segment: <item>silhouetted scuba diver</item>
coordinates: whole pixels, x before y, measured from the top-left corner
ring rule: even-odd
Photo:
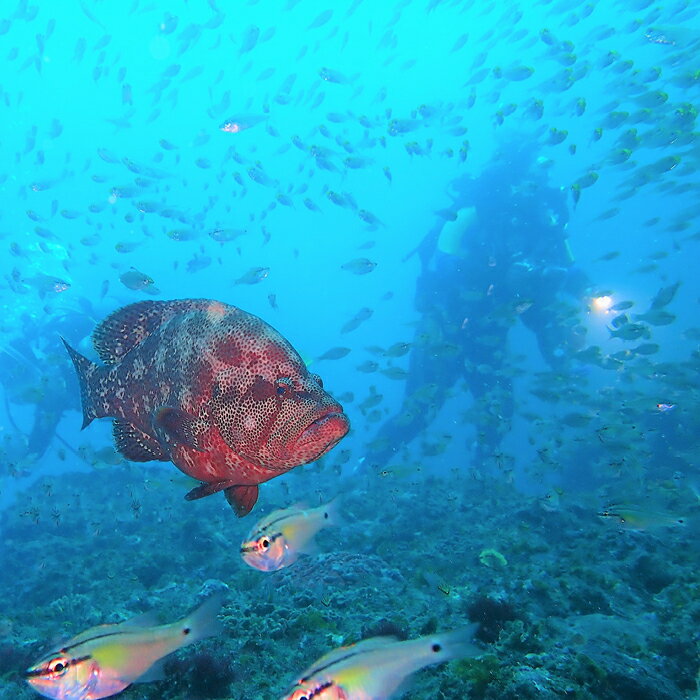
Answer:
[[[506,336],[518,317],[535,334],[542,357],[554,369],[564,369],[575,343],[584,340],[573,309],[561,303],[563,293],[581,299],[588,284],[586,275],[575,266],[567,241],[568,212],[565,192],[548,184],[546,174],[531,149],[512,143],[504,149],[505,154],[476,178],[463,177],[451,182],[449,192],[454,202],[455,220],[438,222],[417,248],[423,266],[416,285],[415,305],[421,316],[410,354],[408,377],[401,409],[382,425],[366,456],[366,464],[382,468],[400,448],[425,431],[462,378],[475,403],[473,423],[476,429],[476,461],[494,454],[509,428],[514,409]]]

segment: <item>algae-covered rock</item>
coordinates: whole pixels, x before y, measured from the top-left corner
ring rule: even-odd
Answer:
[[[505,556],[495,549],[489,548],[482,550],[479,555],[479,559],[480,563],[491,568],[504,568],[507,566],[508,562]]]

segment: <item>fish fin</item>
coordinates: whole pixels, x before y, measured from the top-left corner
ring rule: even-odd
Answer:
[[[171,301],[144,301],[131,304],[112,313],[97,326],[92,335],[93,344],[101,360],[106,364],[116,364],[131,350],[136,347],[167,321],[179,314],[195,310],[206,310],[212,302],[205,300],[184,299]]]
[[[288,517],[286,524],[280,526],[290,546],[300,553],[310,555],[318,552],[315,537],[321,529],[331,526],[336,526],[344,524],[338,512],[339,508],[338,501],[335,499],[329,503],[313,508],[307,508],[298,503],[286,511],[295,517]],[[272,521],[272,516],[268,516],[268,522]]]
[[[100,417],[96,411],[91,389],[91,378],[100,368],[99,366],[88,359],[71,347],[64,338],[60,337],[74,365],[78,378],[80,390],[83,421],[81,429],[85,429],[90,424],[94,418]]]
[[[107,634],[112,634],[122,630],[131,630],[152,627],[158,625],[158,618],[156,613],[152,611],[148,611],[137,615],[124,621],[117,623],[109,623],[97,625],[89,628],[69,639],[62,644],[57,646],[71,646],[89,641]]]
[[[134,683],[145,683],[165,680],[166,676],[165,671],[165,659],[161,658],[156,661],[145,673],[132,681]]]
[[[114,624],[112,629],[135,629],[147,627],[153,627],[159,625],[159,621],[157,613],[153,611],[148,611],[136,615],[122,622]]]
[[[219,491],[224,490],[226,498],[229,503],[238,517],[242,517],[248,514],[252,509],[258,499],[259,491],[258,486],[254,485],[249,486],[236,484],[237,482],[230,480],[216,482],[204,483],[188,492],[185,497],[186,500],[194,500],[208,496]]]
[[[341,497],[337,496],[326,504],[318,507],[319,511],[325,522],[325,526],[331,526],[338,527],[345,526],[347,522],[342,512],[340,498]]]
[[[309,678],[317,674],[323,669],[336,663],[346,658],[350,650],[353,653],[363,653],[385,648],[389,645],[397,643],[399,640],[394,636],[382,636],[364,639],[357,643],[345,646],[339,647],[328,652],[315,661],[312,665],[305,669],[301,676],[305,678]]]
[[[153,425],[162,444],[167,447],[171,443],[179,443],[198,451],[204,451],[198,439],[196,428],[196,419],[184,410],[170,407],[163,406],[156,409],[153,419]]]
[[[440,634],[430,635],[407,641],[395,641],[385,638],[376,638],[362,641],[352,646],[354,662],[344,664],[342,657],[337,659],[334,676],[335,683],[349,691],[350,697],[355,697],[353,691],[365,697],[394,697],[394,693],[401,693],[409,687],[411,682],[410,675],[424,667],[462,657],[478,657],[484,652],[474,645],[472,640],[478,628],[478,624],[472,624],[461,630]],[[336,659],[326,659],[326,665]]]
[[[51,647],[57,649],[76,645],[113,631],[116,626],[115,624],[99,624],[101,625],[94,626],[68,639],[61,638],[57,638],[52,642]]]
[[[228,502],[231,506],[238,517],[243,517],[251,511],[257,501],[259,493],[259,489],[257,485],[247,486],[240,485],[236,486],[231,486],[225,489],[225,496]]]
[[[189,491],[185,497],[186,501],[197,500],[208,496],[236,485],[236,482],[232,480],[225,480],[223,481],[203,483]]]
[[[137,462],[154,461],[169,461],[169,458],[162,448],[158,441],[137,428],[127,421],[118,419],[113,423],[113,433],[116,449],[128,460]]]

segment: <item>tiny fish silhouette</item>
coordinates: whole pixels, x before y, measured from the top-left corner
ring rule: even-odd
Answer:
[[[256,284],[262,281],[268,277],[271,268],[263,267],[256,267],[250,269],[243,275],[234,281],[234,285],[243,284]]]
[[[132,267],[131,269],[120,276],[120,281],[128,288],[136,291],[141,290],[149,286],[154,284],[154,280],[146,274]]]
[[[220,130],[229,133],[238,133],[248,129],[266,120],[268,116],[258,115],[239,115],[237,116],[233,116],[225,120],[219,127]]]
[[[377,264],[374,262],[366,258],[357,258],[345,263],[341,265],[341,269],[358,275],[370,273],[374,270]]]

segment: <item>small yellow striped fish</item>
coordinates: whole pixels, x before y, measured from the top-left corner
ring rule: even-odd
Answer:
[[[143,682],[162,678],[157,662],[167,655],[185,646],[219,633],[221,626],[216,617],[221,605],[221,595],[214,595],[184,619],[174,623],[158,626],[146,626],[144,616],[121,623],[100,625],[77,635],[56,651],[44,656],[25,673],[26,681],[40,694],[58,700],[96,700],[117,694],[137,680]]]
[[[614,521],[625,529],[634,530],[650,530],[665,527],[681,527],[686,525],[688,518],[684,515],[632,504],[612,504],[597,514],[600,518]]]
[[[408,641],[399,641],[391,637],[378,637],[365,640],[353,645],[336,649],[322,657],[308,669],[294,683],[281,700],[368,700],[387,700],[406,687],[403,682],[411,674],[427,666],[466,656],[478,656],[481,652],[471,641],[478,625],[472,625],[467,628],[450,633],[431,635]]]
[[[252,567],[266,572],[275,571],[294,563],[300,554],[313,551],[313,538],[319,530],[330,525],[338,524],[337,508],[334,502],[314,508],[304,508],[296,506],[274,511],[260,520],[250,531],[241,546],[241,555],[245,562]]]

